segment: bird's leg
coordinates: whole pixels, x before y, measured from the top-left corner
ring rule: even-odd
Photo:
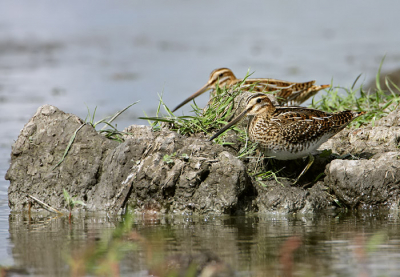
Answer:
[[[309,157],[309,159],[308,163],[301,173],[300,174],[296,179],[294,183],[292,184],[296,184],[302,176],[306,173],[313,163],[314,161],[314,157],[310,152]]]
[[[261,155],[262,157],[263,155],[262,151],[260,151],[256,150],[259,152],[259,155],[256,162],[255,169],[254,171],[257,171],[258,165],[261,159]]]

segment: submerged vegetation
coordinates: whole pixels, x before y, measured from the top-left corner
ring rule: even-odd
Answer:
[[[67,205],[69,212],[69,219],[71,223],[72,209],[77,205],[86,206],[86,205],[83,201],[75,199],[75,197],[70,196],[68,192],[68,191],[63,188],[63,191],[64,199]]]
[[[96,276],[120,276],[120,264],[127,253],[137,250],[140,243],[143,239],[138,233],[132,230],[133,220],[133,215],[130,213],[126,213],[123,218],[122,222],[118,224],[118,225],[112,233],[111,236],[105,233],[99,240],[92,241],[80,249],[67,256],[68,263],[71,271],[71,276],[87,276],[88,273],[93,274]]]

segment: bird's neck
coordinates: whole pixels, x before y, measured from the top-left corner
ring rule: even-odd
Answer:
[[[251,138],[252,136],[249,131],[258,129],[257,128],[257,126],[265,125],[268,124],[268,123],[272,117],[272,113],[271,113],[266,110],[264,112],[260,112],[254,115],[251,115],[250,119],[250,123],[248,125],[248,134],[249,134]]]

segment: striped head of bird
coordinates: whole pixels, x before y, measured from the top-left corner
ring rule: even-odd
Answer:
[[[210,75],[210,77],[207,83],[201,88],[182,102],[176,107],[171,111],[174,112],[181,107],[192,100],[205,92],[209,90],[213,90],[215,89],[217,84],[221,87],[228,86],[232,85],[237,79],[233,72],[230,69],[226,68],[220,68],[213,70]]]
[[[241,120],[247,115],[262,115],[267,117],[274,112],[276,108],[269,97],[269,96],[263,93],[255,93],[246,98],[246,103],[247,103],[245,108],[239,115],[226,125],[210,138],[210,142],[211,141],[236,124]]]

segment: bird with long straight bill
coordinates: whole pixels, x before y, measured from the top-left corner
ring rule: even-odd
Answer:
[[[309,156],[309,161],[307,165],[298,177],[295,182],[307,171],[314,161],[312,154],[318,147],[347,126],[351,121],[366,113],[347,110],[333,113],[329,113],[315,109],[300,107],[275,107],[268,96],[262,93],[256,93],[249,96],[246,101],[246,107],[240,114],[211,137],[210,141],[216,138],[248,115],[254,116],[249,123],[248,130],[248,135],[250,140],[258,143],[260,150],[267,156],[280,160],[290,160],[299,158]]]
[[[220,68],[211,72],[209,80],[205,85],[174,108],[172,112],[174,112],[187,103],[209,90],[215,91],[217,86],[222,87],[230,88],[242,82],[242,90],[246,91],[250,90],[254,92],[276,93],[276,97],[280,105],[299,105],[313,96],[320,90],[330,87],[330,85],[315,85],[315,81],[301,82],[292,82],[269,78],[254,78],[238,79],[230,69],[226,68]]]

